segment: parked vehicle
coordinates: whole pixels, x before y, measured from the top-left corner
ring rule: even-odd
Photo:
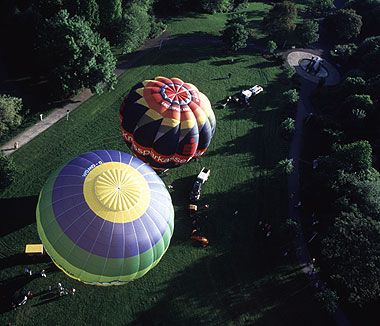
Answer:
[[[196,180],[193,185],[192,192],[191,190],[190,196],[190,200],[193,201],[198,201],[200,197],[200,194],[202,182],[201,182],[198,180]]]
[[[194,202],[199,200],[200,199],[201,185],[207,181],[210,174],[210,169],[206,169],[204,166],[198,175],[197,174],[197,178],[195,181],[193,185],[193,187],[190,193],[190,200]]]

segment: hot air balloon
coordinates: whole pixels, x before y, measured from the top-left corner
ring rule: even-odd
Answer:
[[[147,165],[135,157],[125,153],[111,150],[100,150],[83,154],[73,159],[56,170],[49,178],[41,191],[36,211],[38,233],[45,249],[55,264],[69,276],[88,284],[103,285],[119,285],[141,277],[158,263],[167,249],[173,232],[174,220],[174,212],[170,196],[164,184],[157,174]]]
[[[120,121],[123,138],[136,156],[156,170],[176,167],[185,164],[193,158],[201,156],[206,150],[209,145],[215,130],[216,124],[215,116],[212,110],[210,100],[192,84],[183,82],[181,79],[175,78],[156,77],[155,80],[146,80],[135,85],[125,98],[120,108]]]

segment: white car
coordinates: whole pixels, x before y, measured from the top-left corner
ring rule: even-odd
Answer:
[[[263,91],[263,88],[261,86],[257,85],[254,86],[246,90],[244,90],[241,92],[242,94],[245,98],[247,101],[252,95],[254,96],[258,94]]]
[[[254,95],[256,95],[263,91],[263,88],[261,86],[257,85],[253,86],[253,87],[249,89],[253,94]]]
[[[210,170],[205,168],[204,166],[199,174],[198,173],[197,180],[201,182],[201,183],[205,183],[207,181],[210,174]]]

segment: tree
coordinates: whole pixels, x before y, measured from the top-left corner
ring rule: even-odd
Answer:
[[[323,249],[322,253],[325,258],[331,267],[331,278],[344,288],[348,295],[348,300],[361,306],[366,303],[378,298],[380,291],[380,222],[368,217],[360,216],[356,214],[342,212],[335,220],[333,225],[322,242]]]
[[[284,70],[284,74],[287,79],[290,79],[295,75],[296,71],[294,67],[295,66],[286,65]]]
[[[122,18],[119,23],[117,34],[118,34],[116,42],[118,45],[122,47],[124,53],[130,53],[142,44],[147,38],[150,33],[151,29],[152,18],[148,15],[148,8],[145,6],[139,5],[133,2],[126,10]]]
[[[22,117],[18,114],[22,109],[22,98],[12,97],[8,95],[0,95],[0,136],[5,133],[14,128],[18,127],[22,121]]]
[[[332,0],[310,0],[309,2],[309,6],[312,11],[320,12],[320,13],[324,14],[329,11],[335,8],[334,1]]]
[[[319,27],[318,22],[314,21],[307,21],[300,24],[298,24],[295,30],[296,35],[301,44],[305,46],[306,45],[316,42],[319,38],[319,33],[318,35]]]
[[[99,12],[99,8],[98,4],[96,0],[64,0],[64,6],[72,16],[76,15],[84,17],[94,31],[98,29],[100,22]]]
[[[345,8],[354,9],[358,15],[362,16],[363,25],[361,30],[360,37],[362,39],[367,38],[365,37],[380,35],[380,2],[377,0],[350,0],[345,4]]]
[[[267,46],[266,46],[268,53],[273,54],[277,47],[277,45],[273,40],[269,40],[267,43]]]
[[[346,95],[344,96],[350,95],[355,93],[360,94],[361,94],[365,92],[366,86],[366,81],[361,77],[347,77],[340,85],[340,87],[341,91]]]
[[[282,132],[287,136],[293,134],[295,131],[295,120],[289,117],[283,121],[281,122],[280,127]]]
[[[265,16],[262,22],[263,28],[270,37],[276,41],[285,39],[289,33],[293,31],[296,27],[295,22],[297,15],[297,10],[296,6],[293,2],[285,1],[284,2],[275,4],[266,17]]]
[[[225,29],[222,33],[222,38],[223,42],[227,45],[227,47],[234,51],[236,51],[241,48],[245,48],[247,45],[248,36],[249,36],[248,32],[242,24],[236,23],[232,23],[234,24],[227,24]]]
[[[359,46],[357,51],[356,56],[359,60],[360,64],[359,67],[363,69],[368,75],[373,76],[380,74],[380,36],[376,36],[374,37],[370,37],[364,40]]]
[[[220,12],[227,12],[231,6],[232,5],[230,0],[200,0],[200,5],[203,10],[208,13],[213,14]]]
[[[122,9],[122,0],[98,0],[99,11],[100,21],[100,27],[102,35],[105,36],[110,43],[113,44],[117,43],[118,33],[119,24],[123,14]]]
[[[288,218],[280,226],[280,230],[282,238],[286,241],[292,241],[296,235],[298,231],[299,227],[297,222],[295,220]]]
[[[226,24],[228,25],[232,25],[237,23],[242,25],[246,28],[248,24],[248,21],[246,13],[233,13],[230,18],[229,17]]]
[[[339,297],[335,291],[327,288],[322,291],[318,292],[315,294],[315,298],[321,303],[325,310],[329,313],[333,313],[337,310],[338,306]]]
[[[364,176],[354,173],[349,174],[341,171],[337,175],[336,179],[331,184],[336,191],[339,197],[335,201],[333,206],[336,211],[352,212],[354,213],[358,212],[363,215],[370,217],[376,220],[380,220],[380,203],[378,199],[380,195],[380,180],[379,173],[374,169],[370,173]]]
[[[347,112],[347,110],[351,112],[354,109],[361,109],[367,112],[368,112],[372,109],[373,105],[373,101],[371,99],[370,95],[360,94],[361,95],[355,94],[351,95],[346,98],[343,104],[344,104],[343,110]],[[356,77],[359,78],[361,77]]]
[[[371,146],[369,142],[365,140],[359,141],[337,147],[336,151],[330,155],[335,160],[340,162],[340,166],[348,173],[357,173],[370,171],[372,168],[372,150]]]
[[[333,41],[337,44],[346,43],[356,38],[359,34],[361,30],[362,24],[362,20],[361,16],[356,13],[355,10],[349,9],[341,9],[336,12],[329,15],[325,18],[324,23],[329,35]]]
[[[289,159],[283,159],[285,160],[280,160],[277,164],[275,168],[276,173],[280,174],[280,175],[284,174],[289,175],[293,172],[294,168],[294,165],[293,160]]]
[[[66,10],[61,10],[58,14],[49,19],[40,37],[47,63],[51,70],[50,81],[52,86],[59,91],[58,95],[62,97],[70,96],[82,87],[90,88],[92,92],[101,93],[103,83],[112,89],[116,83],[115,69],[116,61],[111,51],[109,43],[97,33],[92,31],[89,25],[82,17],[76,16],[70,17]]]
[[[357,49],[357,45],[353,43],[348,43],[350,44],[337,45],[333,48],[335,49],[330,51],[330,55],[334,58],[336,63],[338,63],[341,65],[353,66],[350,63],[352,57],[355,53]]]
[[[10,185],[15,178],[16,174],[16,167],[13,161],[12,157],[8,156],[5,155],[4,152],[0,151],[0,191],[5,189],[6,187]]]
[[[291,89],[289,90],[284,92],[283,95],[285,98],[285,100],[288,104],[293,105],[297,104],[297,103],[299,99],[299,95],[296,89]]]

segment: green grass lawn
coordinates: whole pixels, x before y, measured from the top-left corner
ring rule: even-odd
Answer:
[[[181,16],[170,18],[167,22],[170,33],[174,37],[203,35],[214,36],[220,36],[226,22],[234,13],[230,11],[230,13],[206,14],[194,13],[185,17]],[[245,9],[237,12],[240,13],[246,13],[248,20],[248,28],[253,31],[253,35],[250,37],[249,42],[255,42],[261,44],[266,44],[268,37],[264,30],[261,27],[261,21],[268,13],[272,6],[269,2],[250,2],[247,9]],[[304,18],[309,18],[305,12],[307,8],[307,1],[303,0],[294,1],[299,11],[297,14],[296,24],[302,23]],[[289,42],[294,42],[296,39],[294,35],[290,35]]]
[[[300,271],[293,254],[285,258],[282,253],[291,246],[280,240],[279,225],[287,216],[287,200],[286,177],[274,177],[272,170],[276,163],[287,155],[287,145],[280,137],[278,128],[282,114],[280,109],[282,92],[291,86],[278,82],[282,71],[271,62],[248,50],[236,56],[234,65],[229,63],[230,58],[219,55],[224,51],[218,44],[190,44],[153,50],[119,78],[118,86],[114,91],[92,98],[71,114],[69,121],[62,120],[12,155],[19,170],[18,180],[1,194],[2,220],[1,224],[0,281],[8,288],[22,287],[38,296],[19,309],[0,314],[1,324],[9,322],[19,325],[250,325],[327,325],[331,322],[312,299],[312,292],[305,277]],[[82,153],[97,149],[111,149],[128,151],[119,131],[118,112],[121,101],[135,83],[158,75],[181,78],[196,85],[208,97],[213,105],[217,120],[217,129],[208,151],[198,160],[171,171],[163,182],[175,185],[171,193],[175,210],[175,229],[170,247],[160,263],[141,279],[120,287],[102,287],[88,286],[71,279],[49,262],[31,261],[22,255],[25,244],[39,242],[35,222],[35,207],[40,189],[50,174],[61,164]],[[210,247],[201,248],[189,238],[192,227],[186,210],[188,194],[196,175],[203,166],[211,168],[211,176],[202,189],[200,205],[209,204],[208,218],[203,228],[210,241]],[[251,100],[251,107],[230,106],[225,109],[218,108],[226,97],[255,84],[263,85],[265,91]],[[66,289],[77,288],[77,294],[46,303],[44,291],[51,285],[55,288],[59,280]],[[272,239],[264,238],[256,226],[259,219],[271,223],[274,230]],[[44,267],[47,271],[47,278],[33,277],[21,277],[26,266],[37,272]],[[226,79],[227,72],[232,72],[232,79]]]
[[[178,37],[183,36],[206,35],[219,36],[224,28],[227,19],[234,13],[204,14],[194,13],[191,15],[186,15],[186,17],[181,16],[170,18],[167,22],[169,30],[172,36]],[[260,28],[260,22],[270,9],[272,6],[266,3],[260,2],[251,2],[247,9],[238,12],[241,13],[246,13],[249,22],[248,27],[255,32],[254,36],[255,40],[258,40],[266,36],[264,35]]]

